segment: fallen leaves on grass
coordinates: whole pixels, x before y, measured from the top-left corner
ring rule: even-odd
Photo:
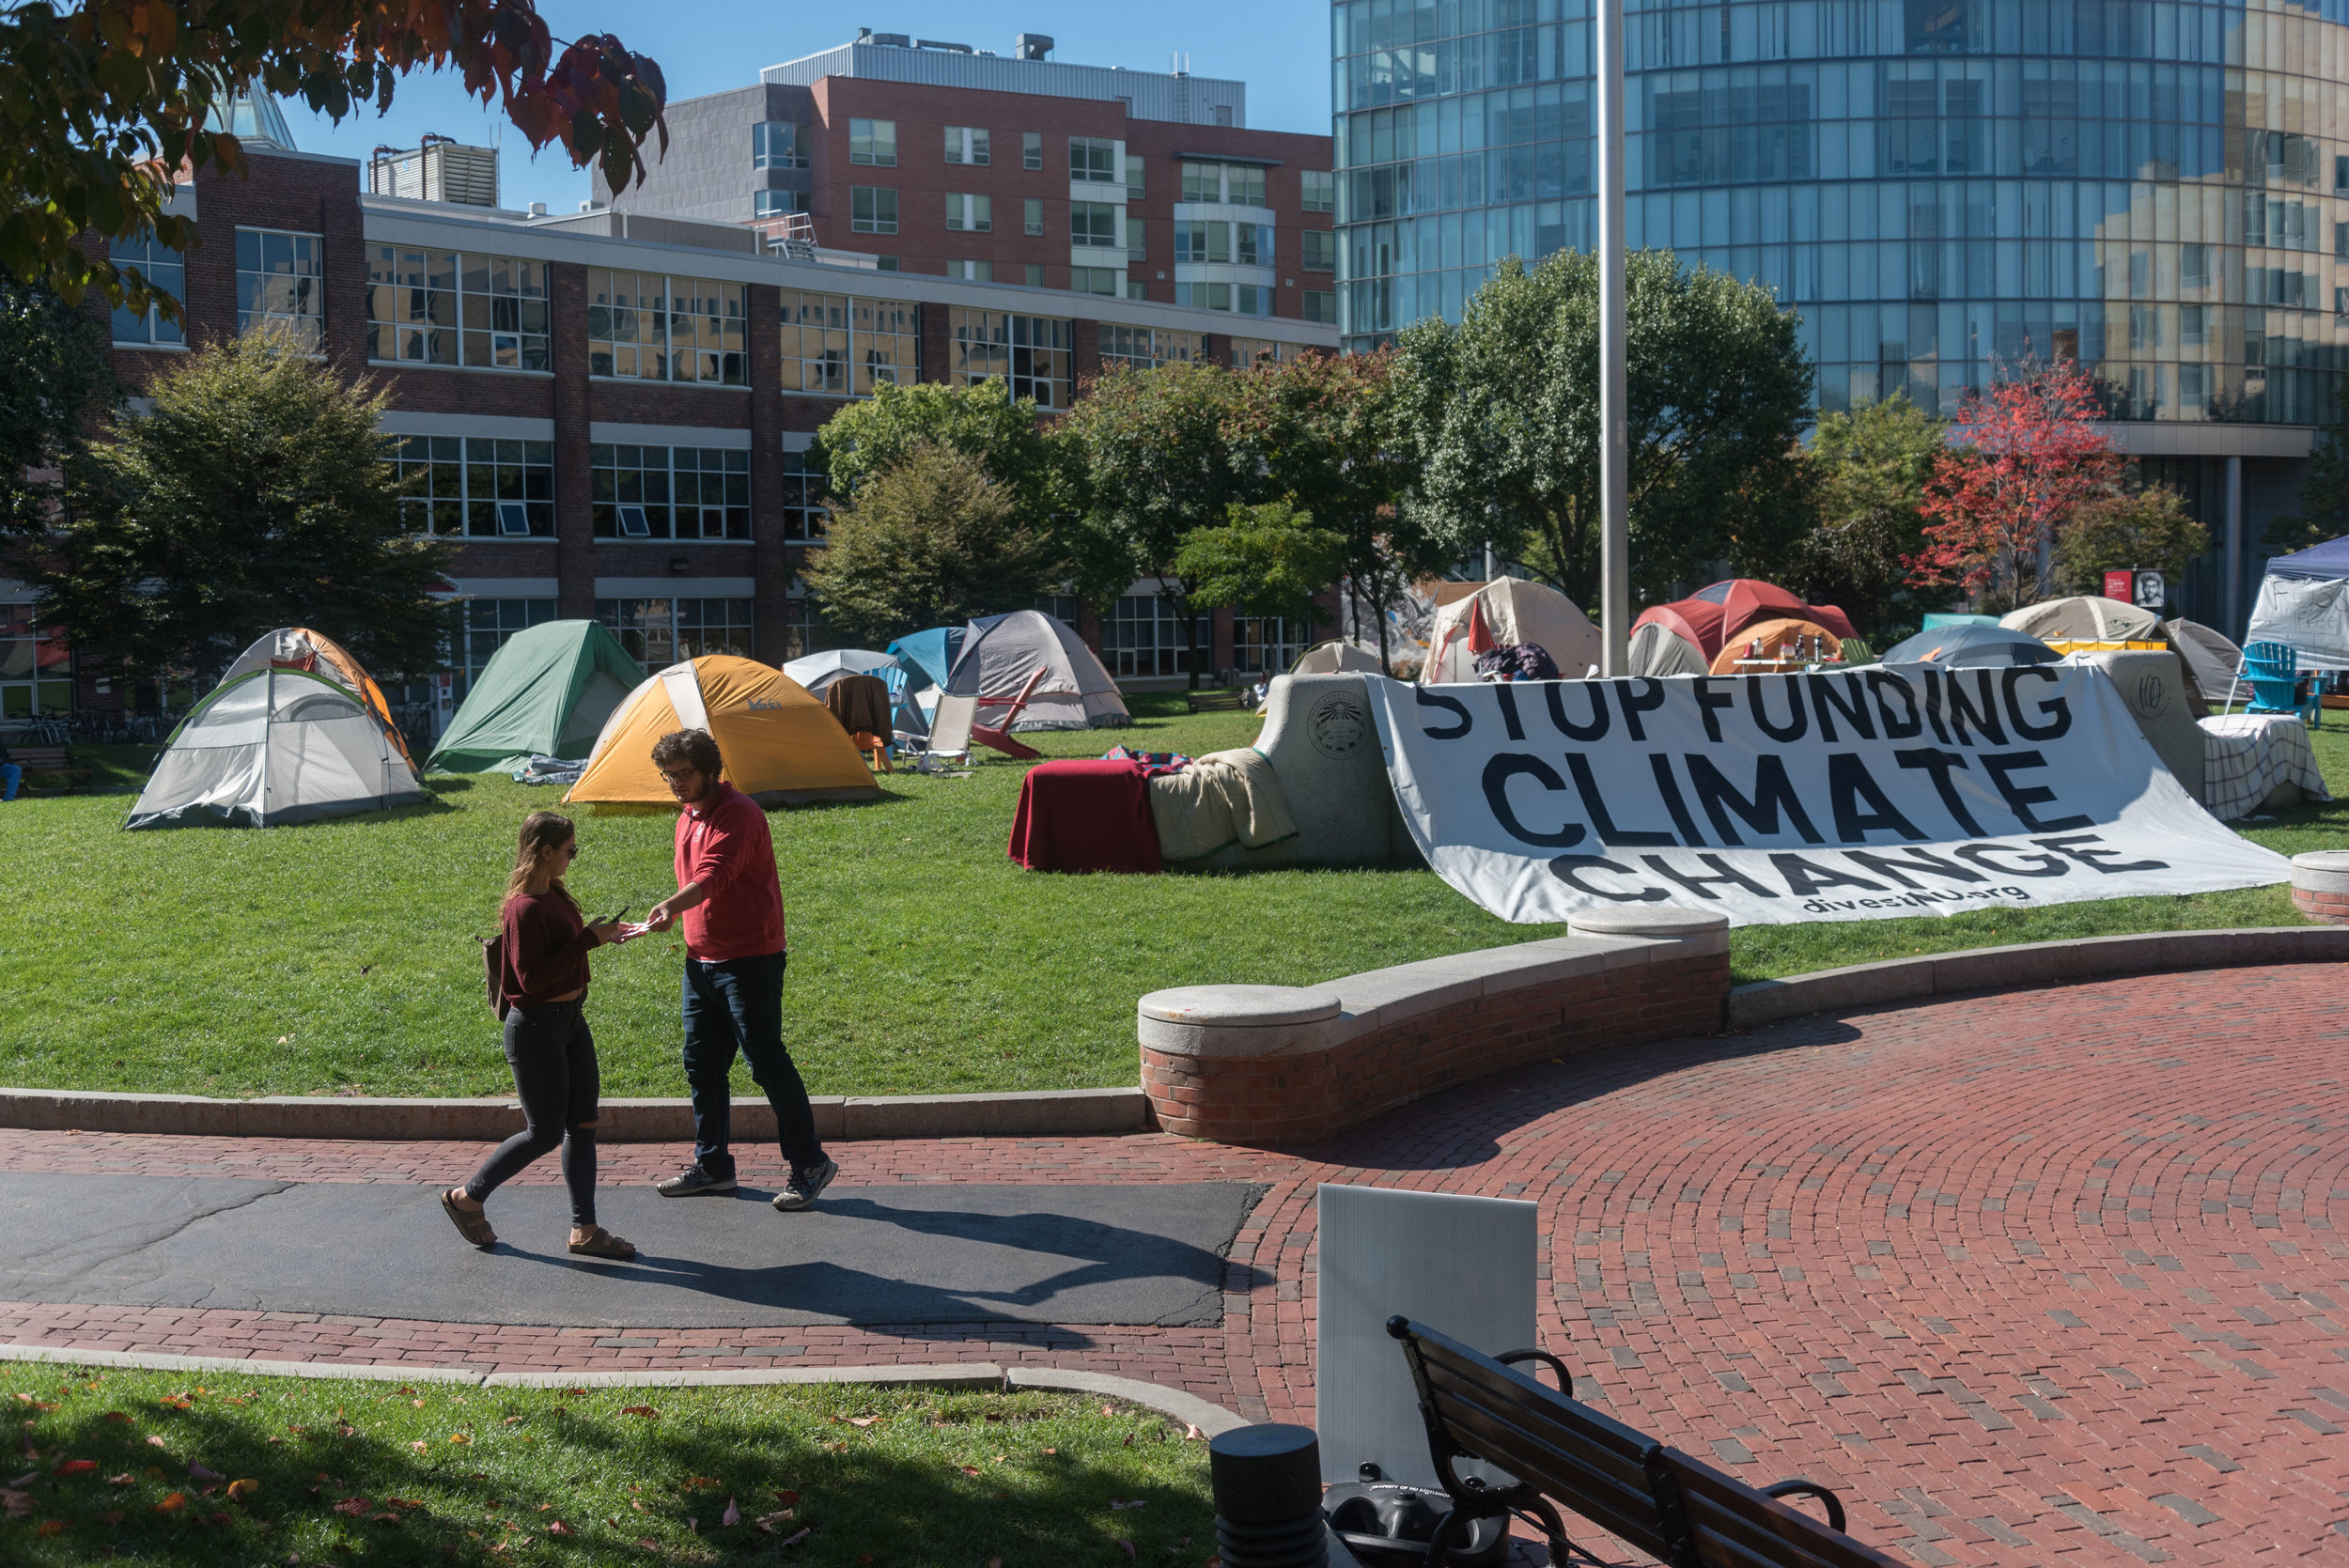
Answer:
[[[964,1465],[959,1467],[961,1473],[969,1477],[979,1477],[983,1471],[977,1466]]]
[[[56,1403],[40,1401],[29,1394],[18,1390],[13,1396],[20,1402],[32,1407],[37,1411],[47,1412],[54,1411],[60,1407]]]
[[[257,1478],[243,1478],[232,1482],[227,1488],[226,1495],[230,1500],[240,1500],[257,1493],[260,1485]]]
[[[795,1507],[801,1500],[800,1495],[795,1489],[775,1490],[772,1495],[778,1502],[786,1508]]]
[[[174,1490],[154,1506],[154,1512],[168,1514],[176,1513],[185,1508],[188,1500],[185,1494]]]
[[[97,1461],[86,1459],[70,1459],[54,1467],[53,1474],[63,1476],[85,1474],[96,1470],[99,1467]]]
[[[100,1514],[101,1522],[111,1528],[119,1526],[127,1516],[126,1512],[119,1510],[110,1510]]]
[[[562,1520],[557,1519],[551,1522],[548,1528],[548,1534],[552,1537],[567,1538],[573,1536],[576,1532]]]
[[[803,1527],[793,1534],[783,1539],[779,1545],[784,1547],[795,1546],[803,1543],[813,1534],[812,1527]]]
[[[623,1406],[620,1413],[650,1420],[658,1420],[660,1413],[657,1408],[648,1405]]]
[[[107,1478],[105,1483],[110,1486],[128,1486],[135,1483],[135,1477],[128,1471],[115,1476]]]
[[[722,1526],[730,1527],[737,1525],[740,1522],[740,1514],[734,1497],[729,1496],[728,1502],[720,1521]]]
[[[131,1424],[133,1419],[126,1413],[117,1410],[109,1410],[102,1415],[101,1420],[107,1423],[121,1424]]]
[[[362,1496],[354,1496],[341,1500],[333,1505],[333,1512],[342,1514],[356,1516],[369,1513],[374,1506],[369,1499]]]
[[[1124,1549],[1129,1560],[1135,1560],[1137,1556],[1135,1548],[1129,1539],[1117,1538],[1114,1543]]]
[[[189,1476],[195,1481],[216,1483],[226,1478],[197,1462],[191,1462],[189,1468]]]
[[[1185,1440],[1197,1441],[1206,1441],[1206,1436],[1194,1422],[1186,1426]]]
[[[166,1408],[184,1411],[192,1407],[190,1400],[183,1396],[170,1395],[159,1399],[158,1404]]]
[[[699,1490],[716,1491],[723,1487],[723,1483],[716,1479],[693,1474],[679,1483],[679,1490],[688,1492]]]
[[[159,1448],[163,1448],[167,1446],[163,1438],[159,1436],[150,1435],[144,1439],[148,1445]]]
[[[64,1520],[43,1520],[37,1529],[37,1534],[42,1537],[53,1537],[65,1534],[69,1527]]]
[[[469,1445],[472,1439],[469,1434],[461,1432],[449,1434],[447,1440],[450,1444],[461,1446]]]
[[[794,1515],[794,1510],[786,1509],[762,1516],[754,1521],[755,1528],[767,1533],[779,1534],[778,1526],[791,1521]]]
[[[9,1518],[23,1518],[31,1514],[34,1500],[30,1493],[11,1488],[0,1487],[0,1512],[4,1512]]]
[[[426,1453],[429,1452],[429,1445],[423,1440],[413,1440],[409,1445],[412,1451],[421,1453]]]

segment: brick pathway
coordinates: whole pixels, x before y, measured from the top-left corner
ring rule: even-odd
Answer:
[[[1326,1179],[1526,1198],[1541,1203],[1549,1261],[1544,1340],[1587,1372],[1582,1395],[1749,1480],[1803,1472],[1845,1491],[1859,1533],[1920,1563],[2349,1560],[2349,1250],[2329,1211],[2349,1197],[2349,1111],[2333,970],[2311,966],[2136,979],[1797,1022],[1738,1037],[1626,1048],[1486,1081],[1295,1156],[1188,1144],[1167,1137],[845,1144],[843,1182],[1258,1180],[1270,1188],[1235,1248],[1221,1330],[1041,1328],[1026,1325],[602,1332],[245,1313],[0,1304],[0,1341],[295,1358],[457,1363],[491,1368],[812,1364],[978,1359],[1084,1366],[1186,1388],[1256,1417],[1312,1420],[1314,1186]],[[334,1144],[0,1132],[0,1168],[266,1175],[313,1181],[450,1181],[479,1153],[459,1144]],[[608,1181],[646,1180],[674,1164],[676,1151],[626,1145],[606,1151]]]

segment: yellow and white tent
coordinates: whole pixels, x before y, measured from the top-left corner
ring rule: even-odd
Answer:
[[[653,745],[664,735],[679,729],[704,728],[716,739],[723,755],[724,779],[767,808],[818,800],[879,799],[880,793],[852,741],[823,704],[777,669],[733,656],[705,656],[660,670],[623,700],[603,727],[578,783],[564,797],[566,802],[604,805],[669,805],[675,799],[650,759]]]

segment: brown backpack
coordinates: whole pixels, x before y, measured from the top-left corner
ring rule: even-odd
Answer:
[[[498,934],[487,939],[476,939],[483,949],[487,1000],[497,1019],[502,1023],[510,1010],[511,1002],[503,992],[502,984],[505,962],[505,935],[502,927]]]

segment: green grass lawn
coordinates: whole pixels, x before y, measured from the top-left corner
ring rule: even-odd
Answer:
[[[0,1080],[10,1085],[220,1094],[488,1094],[511,1086],[485,1003],[475,938],[490,933],[520,817],[557,797],[496,776],[433,777],[428,805],[288,830],[119,832],[130,800],[120,796],[50,798],[0,808],[0,858],[17,895],[0,936]],[[879,802],[777,812],[773,825],[793,941],[786,1028],[815,1093],[935,1093],[1131,1084],[1136,1079],[1133,1004],[1147,990],[1205,982],[1308,984],[1372,968],[1559,933],[1495,920],[1423,871],[1281,871],[1214,877],[1042,877],[1018,868],[1003,852],[1022,768],[998,758],[960,780],[896,774]],[[2073,935],[2297,923],[2284,891],[2272,889],[1874,922],[1746,928],[1732,935],[1735,975],[1745,981],[1891,956]],[[591,1006],[608,1094],[681,1094],[677,1059],[679,947],[664,937],[598,955]],[[598,916],[628,904],[640,912],[670,890],[670,817],[584,816],[574,889]],[[1248,714],[1184,715],[1181,698],[1143,695],[1133,730],[1030,737],[1051,756],[1097,755],[1113,743],[1197,753],[1249,743],[1257,724]],[[2349,846],[2349,804],[2299,809],[2246,831],[2280,851]],[[2336,790],[2349,796],[2349,735],[2320,731],[2316,753]],[[108,764],[126,777],[151,753],[127,747]]]
[[[399,1565],[784,1561],[816,1568],[1038,1562],[1190,1568],[1215,1554],[1205,1447],[1156,1414],[1079,1395],[858,1387],[531,1390],[25,1366],[0,1369],[0,1401],[25,1436],[0,1479],[0,1561],[61,1568],[115,1557],[177,1568],[280,1564]]]

